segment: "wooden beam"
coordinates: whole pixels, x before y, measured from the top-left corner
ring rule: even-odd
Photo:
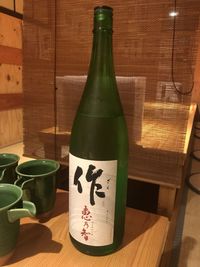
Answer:
[[[23,98],[23,94],[21,93],[15,93],[11,94],[0,94],[0,111],[7,110],[15,109],[20,108],[22,108]]]
[[[157,213],[160,215],[166,216],[170,218],[171,218],[172,215],[174,210],[175,201],[177,189],[174,187],[175,188],[160,185],[159,193],[158,204],[158,208]]]
[[[1,12],[7,15],[12,16],[16,18],[18,18],[22,20],[23,19],[23,15],[20,13],[10,9],[11,8],[1,7],[0,8],[0,12]],[[19,7],[20,12],[21,10],[21,8]]]
[[[4,63],[5,64],[22,65],[22,50],[18,48],[16,48],[5,46],[0,45],[0,64]]]

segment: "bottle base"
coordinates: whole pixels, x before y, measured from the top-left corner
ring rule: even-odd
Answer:
[[[81,243],[76,240],[69,234],[71,241],[74,247],[81,252],[88,255],[93,256],[103,256],[108,255],[114,253],[120,249],[121,247],[121,243],[123,242],[114,243],[110,245],[104,246],[89,246]]]
[[[5,266],[5,265],[10,259],[13,255],[15,250],[13,250],[7,254],[3,256],[0,256],[0,266]]]

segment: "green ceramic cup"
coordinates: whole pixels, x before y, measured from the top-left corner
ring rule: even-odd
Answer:
[[[12,184],[5,184],[1,183],[0,186],[0,266],[4,265],[12,255],[16,246],[17,240],[19,234],[20,218],[25,217],[33,217],[36,213],[36,209],[34,204],[30,202],[22,200],[23,192],[20,187]]]
[[[2,153],[4,154],[0,154],[0,183],[11,183],[13,184],[17,177],[15,170],[16,166],[17,167],[19,160],[20,159],[18,155],[9,153]]]
[[[33,160],[25,162],[17,166],[16,170],[18,177],[15,184],[21,187],[24,191],[23,198],[24,200],[28,200],[34,203],[36,207],[37,211],[36,217],[48,217],[53,209],[55,203],[56,195],[56,173],[60,166],[59,163],[53,160],[41,159]]]

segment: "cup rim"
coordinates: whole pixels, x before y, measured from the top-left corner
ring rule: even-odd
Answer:
[[[18,165],[15,170],[18,175],[25,177],[34,178],[41,177],[45,176],[50,175],[57,172],[57,171],[60,167],[60,163],[54,160],[46,159],[36,159],[32,160],[29,160]],[[52,171],[46,173],[38,174],[26,174],[20,171],[20,169],[33,163],[37,164],[39,162],[43,162],[43,163],[47,162],[50,163],[54,163],[55,165],[55,169]]]
[[[7,206],[2,207],[2,209],[0,206],[0,211],[6,210],[13,206],[14,205],[21,199],[22,199],[23,193],[22,189],[16,185],[12,184],[4,183],[0,183],[0,188],[4,187],[5,189],[5,187],[14,188],[20,193],[19,197],[17,197],[17,199],[13,202],[12,203],[7,205]]]
[[[0,168],[4,168],[12,165],[15,165],[20,159],[19,155],[12,153],[0,153],[0,157],[6,155],[13,156],[17,159],[16,160],[10,163],[2,165],[0,165]]]

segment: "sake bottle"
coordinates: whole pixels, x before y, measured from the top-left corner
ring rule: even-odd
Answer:
[[[84,253],[92,255],[103,255],[108,254],[118,249],[123,239],[126,201],[127,181],[128,143],[127,130],[116,82],[113,62],[112,43],[112,8],[104,6],[94,8],[94,18],[93,45],[91,59],[86,83],[74,121],[71,134],[69,153],[69,233],[72,242],[77,249]]]

